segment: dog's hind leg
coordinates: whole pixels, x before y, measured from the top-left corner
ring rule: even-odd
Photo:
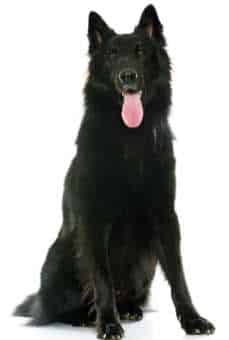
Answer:
[[[74,243],[75,235],[70,235],[65,238],[58,238],[49,250],[48,254],[41,273],[41,286],[38,293],[29,297],[20,305],[16,309],[14,315],[19,316],[26,316],[32,318],[32,324],[41,325],[53,322],[67,320],[67,313],[69,316],[75,313],[75,319],[81,310],[81,291],[79,282],[75,257],[74,255],[75,247]],[[79,319],[82,318],[78,315]]]
[[[143,316],[143,312],[142,307],[145,306],[149,299],[150,291],[150,284],[148,284],[148,285],[138,292],[137,296],[133,296],[132,293],[129,297],[128,294],[125,299],[120,301],[118,301],[118,310],[120,315],[120,319],[123,320],[138,321],[142,320]]]

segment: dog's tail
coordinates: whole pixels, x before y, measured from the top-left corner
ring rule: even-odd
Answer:
[[[17,306],[13,313],[13,316],[27,317],[31,317],[33,316],[32,313],[33,307],[35,303],[37,296],[37,294],[31,294],[33,295],[29,295],[22,303]]]
[[[51,323],[57,321],[55,318],[56,316],[55,312],[53,315],[49,315],[44,307],[39,293],[35,294],[33,294],[28,296],[22,303],[17,306],[13,313],[13,316],[20,317],[26,317],[31,318],[28,323],[29,325],[38,326],[46,325]]]

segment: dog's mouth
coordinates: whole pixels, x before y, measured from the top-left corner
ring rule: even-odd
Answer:
[[[124,123],[128,128],[136,128],[140,126],[143,120],[144,114],[143,106],[141,96],[142,98],[142,91],[135,92],[131,91],[122,91],[123,100],[121,116]]]

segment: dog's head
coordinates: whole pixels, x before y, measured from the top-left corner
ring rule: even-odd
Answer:
[[[105,94],[107,93],[114,98],[119,105],[123,104],[122,113],[122,117],[125,124],[130,127],[136,127],[140,125],[143,118],[143,106],[145,106],[160,92],[159,88],[164,83],[168,84],[170,80],[170,68],[169,59],[165,49],[165,39],[163,33],[163,28],[156,11],[152,5],[148,5],[142,13],[140,20],[133,33],[129,34],[116,34],[104,21],[97,13],[91,12],[89,16],[89,26],[88,30],[90,63],[89,70],[89,79],[91,84]]]

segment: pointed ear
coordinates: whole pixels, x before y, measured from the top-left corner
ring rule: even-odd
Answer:
[[[89,17],[88,33],[89,45],[89,53],[91,54],[97,50],[98,50],[101,45],[107,40],[114,35],[115,35],[115,32],[111,29],[108,26],[102,18],[95,12],[90,12]]]
[[[165,39],[163,33],[163,27],[160,21],[156,10],[154,6],[152,5],[148,5],[144,10],[141,16],[139,23],[135,29],[135,32],[143,31],[147,34],[150,39],[154,38],[159,41],[162,45],[165,45]]]

